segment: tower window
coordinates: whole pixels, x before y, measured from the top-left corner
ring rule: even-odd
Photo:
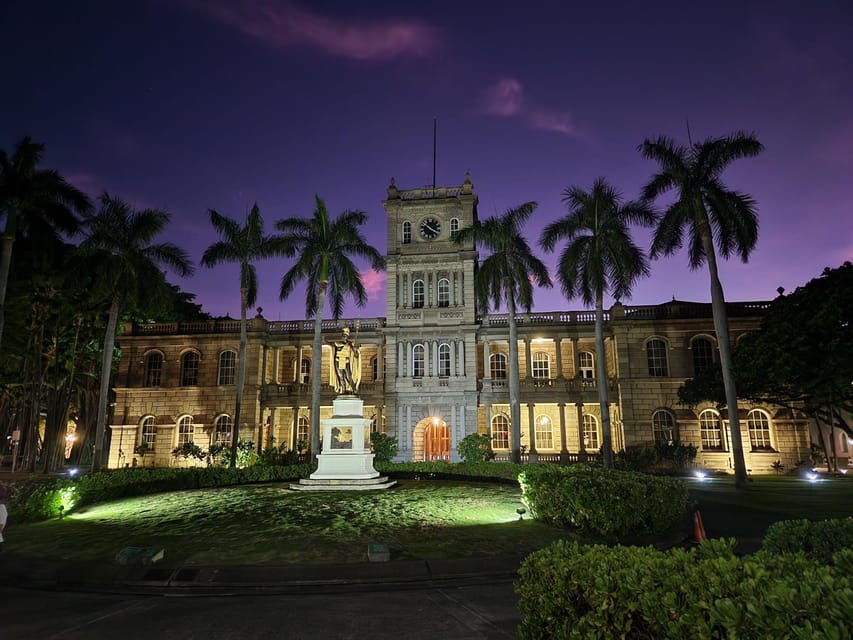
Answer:
[[[438,307],[449,307],[450,299],[450,284],[448,279],[443,278],[438,281]]]
[[[458,233],[459,229],[459,218],[451,218],[449,226],[450,230],[450,237],[452,238]]]
[[[438,355],[439,377],[449,377],[451,373],[451,350],[449,344],[441,344],[438,349]]]
[[[405,221],[402,226],[402,244],[410,244],[412,239],[411,222]]]
[[[418,279],[413,282],[412,289],[412,308],[423,308],[425,301],[425,291],[424,280]]]
[[[412,377],[423,377],[425,372],[425,347],[421,343],[413,346],[412,359]]]

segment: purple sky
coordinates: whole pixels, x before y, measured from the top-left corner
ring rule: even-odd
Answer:
[[[664,134],[686,142],[688,117],[694,141],[743,129],[754,131],[767,149],[760,157],[736,162],[723,177],[727,184],[757,198],[762,232],[749,264],[723,263],[721,275],[728,300],[769,299],[780,285],[789,291],[853,256],[853,5],[848,0],[719,2],[570,2],[498,3],[490,1],[412,3],[255,0],[80,0],[13,2],[0,14],[0,56],[6,61],[0,92],[0,146],[8,150],[24,134],[47,144],[46,162],[92,195],[106,190],[139,206],[160,206],[173,214],[169,236],[197,260],[215,238],[206,212],[209,207],[239,219],[256,200],[270,231],[278,218],[311,214],[315,192],[325,199],[332,213],[355,207],[369,212],[368,239],[385,252],[385,216],[380,204],[391,175],[402,189],[423,186],[432,182],[432,118],[438,116],[438,185],[459,185],[470,168],[482,218],[531,199],[540,203],[527,237],[534,245],[544,224],[564,212],[560,194],[571,184],[589,188],[596,176],[604,176],[632,199],[656,167],[635,151],[644,138]],[[652,276],[637,285],[630,303],[655,304],[671,299],[710,300],[706,271],[689,272],[685,254],[652,262]],[[214,315],[240,313],[236,267],[222,266],[176,282]],[[278,260],[261,263],[259,303],[268,319],[302,317],[303,293],[283,303],[278,298],[280,278],[290,263]],[[384,275],[366,274],[371,300],[363,311],[349,304],[345,315],[384,316]],[[537,294],[535,310],[582,308],[579,300],[565,301],[557,287]],[[637,232],[638,240],[647,247],[648,232]]]

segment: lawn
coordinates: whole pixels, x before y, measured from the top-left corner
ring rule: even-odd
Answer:
[[[163,546],[167,563],[177,565],[238,564],[338,563],[366,561],[367,544],[380,541],[389,545],[392,559],[411,559],[526,554],[561,537],[561,531],[527,518],[520,522],[516,511],[521,505],[519,487],[504,484],[425,481],[402,481],[398,487],[387,491],[348,493],[307,493],[290,491],[285,484],[250,485],[159,494],[95,505],[58,520],[15,526],[7,529],[8,550],[14,553],[51,559],[110,562],[118,550],[126,546]]]

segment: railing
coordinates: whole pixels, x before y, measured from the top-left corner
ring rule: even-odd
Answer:
[[[522,326],[556,324],[590,324],[595,322],[595,311],[578,311],[576,312],[556,312],[515,314],[516,325]],[[484,314],[477,319],[483,326],[508,327],[509,314]],[[610,321],[610,312],[604,311],[604,322]]]
[[[639,306],[623,306],[624,316],[633,319],[685,319],[708,318],[713,317],[712,305],[708,303],[672,301],[661,305]],[[764,315],[772,303],[768,301],[758,301],[756,302],[732,302],[726,303],[726,309],[729,317],[747,317]]]
[[[430,187],[402,190],[398,190],[398,197],[403,200],[409,200],[428,199],[457,197],[463,194],[463,186],[455,187],[438,187],[434,188]]]
[[[584,452],[542,453],[536,452],[536,461],[540,463],[569,465],[582,463],[589,464],[598,464],[602,461],[600,454],[596,452]],[[510,462],[512,457],[510,452],[496,452],[494,459],[497,462]],[[520,457],[522,463],[530,463],[530,454],[527,452],[523,452]]]
[[[222,319],[216,320],[189,322],[149,323],[133,323],[126,326],[126,331],[133,335],[171,335],[194,334],[235,333],[240,332],[240,320]],[[267,331],[271,333],[309,333],[314,331],[314,320],[268,321],[262,318],[247,319],[247,330],[252,331]],[[379,329],[385,326],[385,318],[369,318],[365,319],[353,319],[323,320],[320,329],[325,332],[335,332],[347,327],[352,331],[369,331]]]
[[[519,381],[520,388],[527,391],[543,390],[544,391],[563,390],[570,392],[597,391],[597,378],[582,378],[578,377],[559,380],[554,378],[544,379],[524,378]],[[482,378],[480,382],[482,391],[505,391],[508,387],[508,379]],[[608,378],[609,389],[615,392],[617,383],[616,378]]]

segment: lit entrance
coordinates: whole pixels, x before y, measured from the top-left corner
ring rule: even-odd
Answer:
[[[439,460],[450,461],[450,430],[445,421],[434,416],[421,421],[415,428],[413,442],[413,459],[417,461],[435,461]]]

